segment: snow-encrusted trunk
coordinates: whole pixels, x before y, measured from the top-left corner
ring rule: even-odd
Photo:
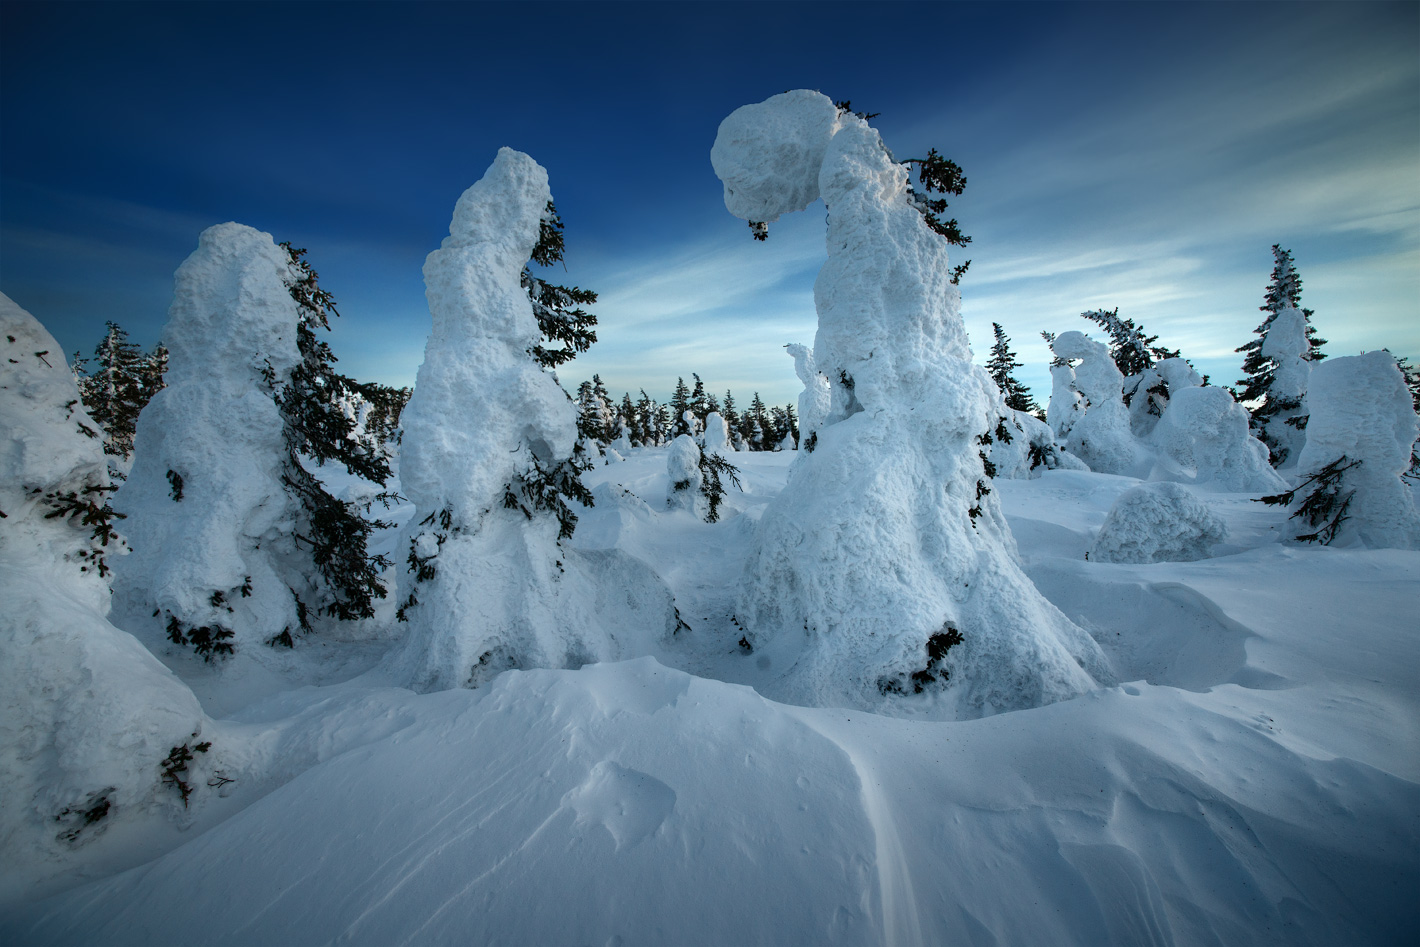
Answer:
[[[585,568],[580,554],[559,544],[560,518],[533,500],[577,472],[570,467],[577,439],[576,408],[550,373],[541,369],[529,353],[541,337],[529,298],[519,279],[539,238],[539,228],[551,198],[546,171],[527,155],[504,147],[488,170],[457,202],[448,235],[423,268],[433,325],[413,395],[402,416],[401,486],[417,510],[403,536],[409,570],[402,575],[400,616],[408,621],[406,636],[391,657],[397,672],[419,690],[477,685],[507,668],[570,667],[618,656],[613,631],[596,611],[597,583],[607,581],[608,567]],[[666,621],[666,615],[621,614],[622,621]],[[674,612],[667,593],[661,611]]]
[[[1051,347],[1057,358],[1081,361],[1074,369],[1073,386],[1080,394],[1082,411],[1069,428],[1065,440],[1067,448],[1093,471],[1118,475],[1141,476],[1147,472],[1149,459],[1132,432],[1128,410],[1123,401],[1122,388],[1123,378],[1109,353],[1108,346],[1090,339],[1079,331],[1068,331],[1057,336]]]
[[[830,409],[831,397],[829,381],[818,371],[811,348],[798,343],[790,343],[784,347],[793,360],[796,374],[805,387],[798,400],[800,445],[816,443],[815,433],[823,423]]]
[[[0,726],[0,849],[16,878],[49,861],[55,852],[86,841],[135,808],[156,803],[166,792],[174,804],[178,793],[162,785],[162,763],[173,747],[194,741],[206,721],[193,694],[132,637],[105,620],[111,603],[104,559],[122,553],[122,541],[106,532],[103,513],[109,481],[99,426],[83,411],[75,381],[54,338],[28,313],[0,293],[0,511]]]
[[[294,528],[299,507],[281,482],[286,449],[283,420],[275,398],[300,359],[296,340],[299,309],[289,290],[289,254],[267,234],[233,222],[204,230],[197,249],[175,273],[175,297],[162,335],[170,353],[164,387],[143,410],[137,425],[134,465],[113,506],[128,517],[124,529],[134,552],[116,567],[115,590],[121,621],[127,627],[158,620],[179,622],[184,636],[192,629],[208,629],[208,645],[224,651],[219,635],[232,633],[225,646],[255,646],[299,625],[291,585],[303,581],[300,569],[287,560],[295,557]]]
[[[1275,315],[1262,345],[1261,354],[1275,363],[1273,380],[1267,394],[1269,412],[1262,422],[1262,440],[1271,451],[1276,466],[1280,468],[1296,468],[1306,440],[1305,426],[1308,422],[1307,393],[1313,363],[1309,358],[1311,346],[1306,333],[1307,327],[1304,313],[1294,308],[1285,308]]]
[[[1360,544],[1373,548],[1420,549],[1420,516],[1411,491],[1400,478],[1410,464],[1411,451],[1420,430],[1410,393],[1392,355],[1385,351],[1373,351],[1357,356],[1331,358],[1312,367],[1308,389],[1309,419],[1296,473],[1302,481],[1343,457],[1359,465],[1343,471],[1337,488],[1338,504],[1347,504],[1332,545]],[[1316,526],[1299,517],[1291,519],[1293,535],[1313,532]],[[1311,489],[1303,486],[1297,500]]]
[[[795,91],[737,110],[722,123],[711,157],[732,213],[752,221],[772,221],[822,195],[830,210],[826,262],[814,285],[819,324],[813,358],[832,386],[832,402],[813,453],[799,458],[782,493],[770,503],[761,520],[737,609],[751,643],[793,663],[780,683],[785,697],[817,704],[891,707],[898,695],[944,691],[931,712],[944,716],[971,717],[1046,703],[1088,691],[1109,672],[1095,642],[1043,598],[1021,571],[1015,546],[984,468],[981,439],[996,391],[985,370],[973,365],[944,240],[930,230],[906,199],[906,169],[892,160],[876,131],[817,92]]]

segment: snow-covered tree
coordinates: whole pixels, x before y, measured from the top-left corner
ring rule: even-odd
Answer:
[[[1413,366],[1405,357],[1397,357],[1396,362],[1399,369],[1411,394],[1414,409],[1420,416],[1420,370]],[[1404,476],[1408,479],[1420,481],[1420,440],[1412,448],[1412,458],[1408,471]]]
[[[1078,413],[1064,434],[1063,440],[1068,450],[1095,471],[1119,475],[1142,475],[1147,458],[1132,432],[1129,415],[1122,399],[1122,376],[1104,343],[1096,342],[1077,330],[1058,334],[1052,345],[1055,356],[1068,361],[1080,361],[1072,370],[1071,388],[1080,395]],[[1054,413],[1054,397],[1052,397],[1052,417]]]
[[[810,347],[796,343],[785,344],[786,353],[793,359],[796,374],[804,386],[804,391],[799,395],[798,421],[802,434],[800,444],[810,452],[816,444],[816,432],[829,412],[831,402],[830,383],[817,369],[813,360],[813,353]]]
[[[1283,489],[1287,485],[1270,466],[1266,449],[1250,432],[1246,410],[1235,403],[1229,391],[1223,388],[1178,385],[1163,414],[1147,440],[1162,456],[1171,460],[1192,475],[1191,483],[1216,489],[1238,492],[1259,492]]]
[[[1263,498],[1263,502],[1290,506],[1291,533],[1297,540],[1329,544],[1408,549],[1420,548],[1420,517],[1412,493],[1401,478],[1409,468],[1420,425],[1406,381],[1390,352],[1374,351],[1358,356],[1334,358],[1312,368],[1308,393],[1310,412],[1306,441],[1297,464],[1298,485],[1288,492]]]
[[[1000,390],[1007,407],[1015,411],[1034,412],[1039,409],[1031,396],[1029,390],[1014,377],[1014,370],[1022,366],[1010,348],[1010,340],[999,323],[993,323],[994,341],[986,367],[988,372]]]
[[[405,418],[400,481],[417,510],[404,534],[408,555],[399,613],[408,630],[391,658],[397,674],[419,689],[476,686],[509,667],[565,667],[618,656],[616,623],[598,611],[598,590],[649,571],[629,557],[602,553],[593,560],[563,545],[577,524],[569,503],[589,504],[592,498],[578,477],[585,464],[577,455],[576,407],[535,353],[545,334],[519,276],[536,253],[551,203],[546,171],[527,155],[504,147],[483,177],[459,197],[447,237],[423,267],[433,326]],[[649,620],[675,624],[668,591]],[[621,610],[615,620],[633,624],[648,618]]]
[[[1313,311],[1301,308],[1302,280],[1296,271],[1291,252],[1273,244],[1274,266],[1263,304],[1259,309],[1267,314],[1255,331],[1256,337],[1235,350],[1244,354],[1243,370],[1246,377],[1238,380],[1238,401],[1249,407],[1254,433],[1271,451],[1277,444],[1274,415],[1294,407],[1284,398],[1272,394],[1276,363],[1263,352],[1264,343],[1277,315],[1287,309],[1300,310],[1306,325],[1306,339],[1309,346],[1305,356],[1309,361],[1319,361],[1325,357],[1320,350],[1327,340],[1319,338],[1310,323]],[[1286,458],[1274,458],[1274,465]]]
[[[598,294],[593,291],[553,284],[538,277],[525,264],[519,279],[531,302],[541,338],[532,345],[530,352],[539,365],[552,370],[583,353],[596,341],[595,327],[598,318],[580,307],[597,303]],[[565,227],[550,199],[539,223],[538,240],[529,262],[544,267],[549,267],[563,260],[565,252]]]
[[[1305,430],[1308,420],[1306,399],[1312,363],[1304,313],[1294,308],[1285,308],[1275,314],[1261,348],[1262,355],[1271,362],[1272,379],[1267,395],[1269,406],[1261,431],[1269,439],[1265,442],[1273,464],[1278,467],[1294,466],[1305,442]]]
[[[160,343],[152,353],[144,353],[139,346],[129,341],[127,332],[115,322],[108,321],[106,336],[95,349],[93,359],[84,359],[75,354],[74,371],[85,409],[104,431],[105,454],[126,460],[131,458],[137,419],[142,409],[163,385],[162,376],[166,366],[167,351]]]
[[[1050,702],[1088,690],[1110,673],[1095,642],[1042,597],[1023,572],[981,454],[979,435],[997,393],[984,369],[973,365],[948,254],[950,244],[926,222],[909,193],[907,174],[867,122],[817,93],[799,89],[737,110],[722,122],[710,156],[731,214],[765,225],[822,197],[828,208],[827,260],[814,285],[818,322],[814,360],[831,385],[831,406],[814,451],[800,456],[782,493],[769,503],[760,521],[736,613],[753,648],[775,641],[804,650],[776,686],[787,696],[820,704],[887,707],[914,694],[935,693],[928,706],[938,715],[968,717]]]
[[[176,804],[163,785],[163,763],[178,747],[197,744],[205,719],[193,694],[131,636],[110,624],[109,560],[123,552],[117,515],[109,507],[110,482],[99,424],[84,411],[75,382],[56,341],[31,315],[0,293],[0,514],[0,722],[0,850],[12,866],[19,860],[48,860],[104,831],[115,820],[146,807]]]
[[[678,377],[676,386],[668,405],[672,421],[672,428],[667,434],[672,438],[685,434],[693,436],[696,432],[693,425],[686,417],[687,413],[691,411],[691,395],[682,378]]]

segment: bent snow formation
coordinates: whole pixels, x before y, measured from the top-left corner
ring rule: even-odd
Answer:
[[[751,646],[791,666],[772,695],[797,702],[966,718],[1045,704],[1086,692],[1108,677],[1105,659],[1093,640],[1042,597],[1021,570],[1015,545],[985,470],[981,447],[996,392],[985,370],[973,364],[944,240],[930,230],[907,198],[907,168],[894,160],[874,128],[819,93],[799,89],[738,109],[722,122],[711,156],[731,214],[767,224],[822,197],[829,208],[828,258],[814,285],[819,324],[812,357],[831,386],[831,402],[814,451],[796,463],[784,492],[765,509],[736,611]]]
[[[528,353],[541,337],[521,275],[532,254],[551,195],[546,170],[525,154],[503,147],[489,170],[457,201],[447,239],[426,259],[424,274],[433,324],[414,392],[402,418],[401,482],[417,511],[404,538],[410,565],[400,592],[408,631],[392,658],[402,678],[420,691],[478,685],[511,668],[564,668],[622,657],[632,635],[673,632],[676,628],[671,594],[644,564],[618,551],[580,553],[559,545],[559,520],[545,511],[527,512],[506,502],[520,480],[550,471],[572,456],[577,436],[574,404]],[[626,589],[619,611],[605,604],[610,588]]]

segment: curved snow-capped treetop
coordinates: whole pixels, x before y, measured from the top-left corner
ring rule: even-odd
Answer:
[[[817,370],[812,349],[799,343],[785,344],[786,351],[793,360],[796,374],[805,387],[798,400],[800,442],[808,441],[821,425],[829,413],[831,402],[830,386],[827,379]]]
[[[409,568],[402,578],[400,616],[409,630],[391,656],[397,672],[418,689],[476,686],[508,668],[569,667],[620,656],[613,631],[640,623],[674,631],[674,607],[663,585],[650,578],[663,595],[636,611],[602,614],[598,589],[619,583],[646,585],[646,567],[617,551],[581,554],[560,544],[576,524],[564,498],[591,500],[578,478],[576,406],[532,354],[541,337],[530,298],[519,277],[534,252],[551,199],[546,170],[525,154],[503,147],[483,177],[460,196],[446,240],[425,260],[424,275],[433,325],[413,395],[402,416],[401,484],[417,510],[405,532]]]
[[[1316,476],[1343,457],[1354,467],[1342,468],[1334,491],[1343,513],[1332,545],[1362,544],[1372,548],[1420,549],[1420,518],[1410,489],[1400,478],[1409,467],[1412,448],[1420,431],[1410,392],[1392,354],[1382,350],[1356,356],[1331,358],[1312,367],[1307,394],[1310,415],[1296,473],[1304,480],[1299,492],[1311,491],[1304,478]],[[1319,524],[1298,516],[1291,519],[1294,536],[1312,532]]]
[[[1261,345],[1261,355],[1274,363],[1272,382],[1267,391],[1268,401],[1273,403],[1266,425],[1266,432],[1270,436],[1277,467],[1296,466],[1306,440],[1305,424],[1308,413],[1306,398],[1313,363],[1310,358],[1312,345],[1307,336],[1308,327],[1304,313],[1295,308],[1284,308],[1275,315]],[[1302,425],[1293,422],[1298,418]]]
[[[234,222],[205,229],[195,250],[175,273],[175,295],[162,336],[170,352],[164,387],[143,410],[137,425],[134,466],[113,505],[129,517],[124,528],[134,552],[116,568],[115,590],[128,627],[158,610],[187,628],[212,629],[205,656],[231,649],[233,643],[263,642],[299,625],[290,585],[295,578],[280,560],[294,552],[293,528],[298,507],[281,482],[286,452],[282,415],[275,399],[300,359],[296,341],[299,312],[288,285],[290,256],[270,235]]]
[[[1066,447],[1096,472],[1138,477],[1147,472],[1148,458],[1133,435],[1128,410],[1123,402],[1122,389],[1123,377],[1110,354],[1108,346],[1073,330],[1059,334],[1051,344],[1057,358],[1080,361],[1073,369],[1072,385],[1083,397],[1083,412],[1071,425],[1066,436]]]
[[[174,746],[193,741],[205,719],[193,694],[132,637],[105,620],[110,604],[104,558],[123,551],[107,508],[108,475],[101,434],[82,407],[75,381],[54,338],[27,312],[0,293],[0,511],[0,724],[0,848],[15,864],[38,865],[97,834],[138,807],[161,803],[161,765]]]
[[[769,504],[760,522],[737,611],[749,644],[772,653],[788,669],[777,685],[779,696],[807,703],[893,709],[918,694],[930,695],[909,711],[961,718],[1032,706],[1079,694],[1110,675],[1094,642],[1040,595],[1020,569],[1015,546],[984,468],[982,435],[998,394],[984,368],[973,366],[945,239],[932,231],[908,198],[907,169],[895,161],[866,120],[836,108],[826,96],[801,90],[738,109],[723,123],[712,154],[731,212],[755,221],[800,208],[819,193],[829,208],[828,259],[814,284],[819,326],[812,355],[833,389],[815,452],[797,459],[785,490]]]

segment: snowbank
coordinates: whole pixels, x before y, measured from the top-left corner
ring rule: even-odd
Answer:
[[[1297,463],[1298,477],[1307,478],[1342,457],[1361,463],[1343,474],[1341,495],[1354,491],[1332,546],[1358,543],[1374,548],[1420,549],[1420,517],[1412,493],[1399,476],[1409,468],[1411,450],[1417,439],[1417,419],[1411,396],[1393,356],[1382,350],[1356,356],[1331,358],[1311,369],[1307,396],[1310,416],[1306,429],[1306,441]],[[1313,532],[1313,528],[1300,517],[1292,519],[1293,534]]]
[[[289,256],[269,235],[233,222],[204,230],[197,249],[175,272],[175,297],[162,335],[170,353],[164,387],[144,409],[137,423],[134,465],[113,506],[126,515],[125,532],[134,552],[116,566],[115,591],[122,623],[132,627],[174,617],[187,627],[230,630],[236,648],[256,647],[298,624],[291,586],[308,563],[293,568],[281,559],[295,550],[292,534],[297,507],[280,480],[286,452],[282,418],[273,396],[299,361],[296,339],[298,308],[288,289]]]
[[[1118,563],[1142,563],[1198,560],[1210,557],[1212,546],[1225,540],[1228,535],[1227,525],[1185,487],[1176,482],[1143,483],[1124,492],[1111,508],[1089,555],[1092,561]]]
[[[509,668],[568,667],[619,657],[618,635],[627,616],[598,610],[600,582],[636,583],[646,567],[624,556],[619,577],[588,566],[580,554],[559,545],[559,518],[538,503],[565,487],[577,437],[575,408],[551,373],[544,372],[527,353],[541,336],[520,276],[538,240],[541,222],[551,199],[546,171],[527,155],[503,147],[485,175],[458,199],[447,239],[426,260],[424,272],[433,325],[412,398],[402,415],[401,487],[417,509],[404,535],[408,563],[399,594],[408,629],[391,661],[402,679],[419,690],[478,685]],[[666,590],[651,619],[661,631],[675,629],[670,593]]]
[[[139,810],[178,802],[176,791],[161,784],[163,762],[175,746],[194,742],[205,722],[195,696],[134,639],[108,622],[109,594],[103,562],[122,553],[122,542],[82,519],[101,516],[109,483],[99,430],[80,405],[77,387],[56,341],[31,315],[0,293],[0,512],[0,728],[0,890],[0,894]]]
[[[817,369],[830,381],[831,402],[813,453],[800,457],[784,490],[763,513],[736,611],[750,645],[790,667],[774,692],[797,701],[823,705],[931,707],[936,715],[968,717],[1045,703],[1087,691],[1108,674],[1096,644],[1041,597],[1020,570],[1014,546],[983,466],[984,423],[998,394],[984,369],[973,365],[945,242],[928,228],[906,197],[907,169],[892,160],[876,131],[820,94],[800,90],[738,109],[723,123],[711,156],[731,213],[761,221],[802,207],[820,193],[829,208],[828,258],[814,285],[819,324],[813,353]]]

